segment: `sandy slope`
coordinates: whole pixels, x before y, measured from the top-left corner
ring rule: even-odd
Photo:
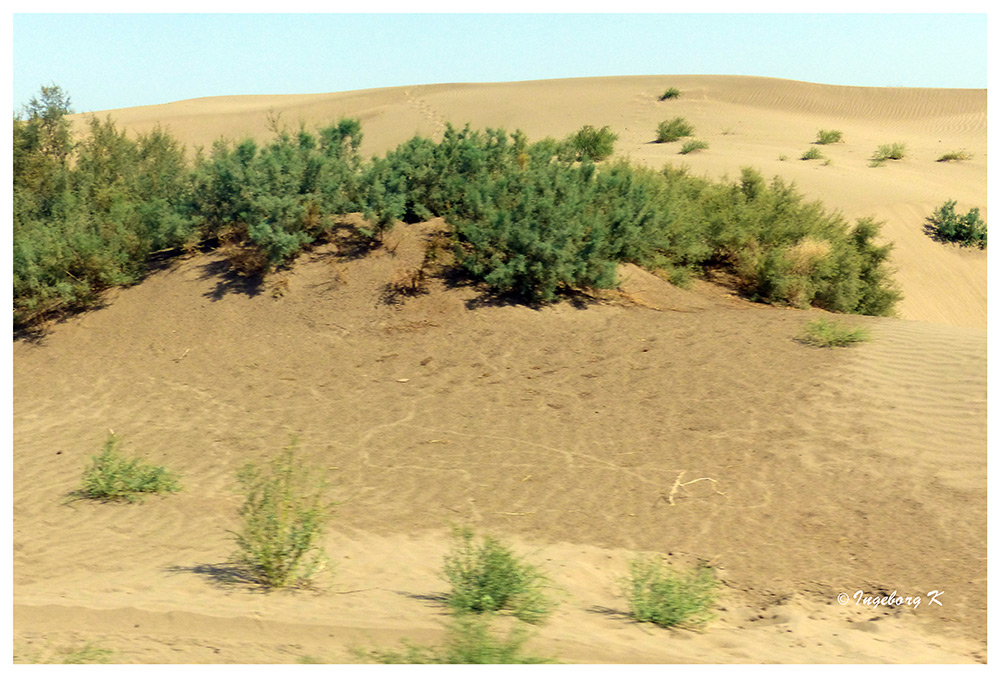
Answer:
[[[985,207],[985,93],[851,89],[747,78],[663,77],[412,88],[305,97],[207,99],[115,113],[137,129],[158,117],[189,142],[262,130],[267,108],[281,106],[288,120],[360,115],[365,122],[366,152],[378,152],[417,131],[435,133],[444,119],[523,128],[532,136],[563,135],[586,123],[615,127],[621,152],[654,164],[674,159],[671,149],[645,143],[657,120],[679,113],[703,130],[711,150],[684,160],[697,171],[734,173],[747,162],[788,177],[849,215],[876,213],[887,220],[908,299],[901,319],[852,318],[872,329],[874,341],[848,350],[817,350],[791,340],[814,312],[751,305],[705,283],[683,292],[633,268],[623,270],[623,295],[541,309],[484,304],[476,289],[433,281],[431,293],[396,307],[383,302],[384,284],[421,257],[421,238],[435,223],[398,232],[398,246],[358,260],[338,255],[335,246],[320,248],[263,289],[248,288],[210,254],[182,260],[136,287],[113,293],[106,307],[55,326],[41,342],[14,342],[14,642],[22,654],[97,641],[126,662],[293,662],[305,655],[328,661],[351,660],[349,648],[441,639],[440,570],[450,524],[470,524],[502,534],[549,571],[566,600],[531,644],[534,652],[584,662],[970,662],[986,657],[986,387],[985,254],[959,251],[922,240],[921,215],[948,196]],[[287,443],[294,433],[308,459],[331,468],[341,502],[326,545],[337,566],[327,592],[263,595],[227,581],[228,529],[236,527],[235,469]],[[630,556],[661,552],[680,566],[708,558],[727,584],[718,619],[705,634],[658,630],[629,622],[619,584]],[[183,493],[132,507],[64,502],[110,427],[136,452],[183,472]],[[943,589],[942,604],[890,612],[836,603],[836,593],[860,590],[915,595]],[[842,129],[847,140],[829,167],[794,161],[821,127]],[[913,159],[878,170],[864,165],[875,144],[907,139]],[[934,163],[937,138],[977,155],[962,166]],[[673,83],[691,96],[661,105],[654,96]],[[712,477],[674,492],[676,481]]]

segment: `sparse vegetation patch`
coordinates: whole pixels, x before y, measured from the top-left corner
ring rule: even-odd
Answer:
[[[144,494],[155,494],[177,492],[180,488],[176,475],[168,471],[164,467],[152,465],[136,457],[127,457],[120,451],[121,441],[112,431],[108,436],[101,454],[92,457],[91,464],[84,472],[81,489],[76,492],[78,497],[104,501],[140,502]]]
[[[894,143],[882,145],[881,144],[870,159],[869,166],[875,167],[880,166],[889,160],[902,160],[906,155],[906,144],[899,142]]]
[[[702,140],[696,140],[692,139],[684,143],[680,151],[680,154],[686,154],[697,151],[706,149],[710,146],[708,143]]]
[[[816,144],[823,145],[843,142],[842,132],[835,130],[819,130],[817,134]]]
[[[965,150],[960,150],[956,151],[951,151],[944,154],[937,159],[937,162],[952,162],[967,161],[972,159],[973,155]]]
[[[630,575],[625,583],[632,616],[640,622],[651,622],[663,627],[682,626],[696,627],[704,625],[714,617],[712,610],[717,598],[718,582],[711,568],[703,565],[689,572],[681,573],[670,571],[661,559],[649,557],[633,560],[630,564]]]
[[[266,588],[277,588],[306,583],[328,563],[321,542],[333,503],[327,497],[327,483],[324,473],[303,463],[297,456],[295,441],[263,466],[251,463],[242,468],[237,477],[246,500],[240,510],[241,529],[233,534],[238,549],[233,558],[235,563],[246,567],[251,577]]]
[[[837,321],[832,321],[821,318],[806,324],[798,339],[802,343],[819,347],[841,347],[850,345],[854,343],[869,341],[871,337],[868,330],[860,327],[850,328]]]
[[[680,90],[675,87],[670,87],[664,91],[664,92],[659,98],[660,101],[675,99],[679,97],[681,93]]]
[[[817,147],[811,147],[802,154],[801,159],[804,160],[810,160],[823,159],[824,157]]]
[[[684,137],[690,136],[694,133],[694,129],[688,121],[681,117],[677,117],[670,120],[661,122],[658,126],[657,130],[656,139],[656,143],[663,143],[674,142]]]
[[[547,591],[548,580],[541,570],[517,557],[508,546],[488,535],[477,541],[471,529],[458,529],[455,534],[455,546],[445,561],[444,574],[453,587],[447,597],[449,607],[460,613],[486,613],[504,610],[520,620],[531,623],[537,623],[545,619],[552,610],[553,603]]]

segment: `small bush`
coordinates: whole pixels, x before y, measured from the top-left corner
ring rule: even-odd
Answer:
[[[802,333],[798,338],[799,342],[819,347],[840,347],[859,342],[864,342],[870,340],[870,332],[864,328],[849,328],[838,322],[830,321],[820,318],[806,324]]]
[[[570,137],[569,141],[576,154],[576,160],[590,160],[596,162],[603,160],[611,156],[614,150],[614,144],[618,137],[607,125],[599,130],[587,124],[574,135]]]
[[[641,622],[651,622],[663,627],[680,626],[698,627],[714,618],[711,609],[716,600],[718,583],[711,568],[703,565],[686,574],[679,574],[669,571],[661,560],[653,558],[639,558],[630,563],[630,577],[626,581],[631,612],[634,618]]]
[[[515,617],[526,622],[535,623],[542,621],[551,611],[553,604],[546,592],[548,580],[537,567],[521,561],[507,546],[490,536],[484,536],[478,544],[474,542],[474,533],[469,529],[460,529],[455,532],[456,542],[451,554],[446,558],[444,572],[453,589],[447,596],[449,606],[457,612],[483,613],[507,610]]]
[[[956,242],[964,246],[975,246],[985,250],[987,244],[987,225],[981,218],[978,207],[972,209],[964,215],[958,215],[955,211],[956,201],[950,200],[940,207],[936,209],[932,216],[927,218],[927,228],[932,236],[947,242]]]
[[[680,90],[675,87],[670,87],[659,97],[659,101],[663,101],[678,98],[681,94]]]
[[[874,167],[882,165],[888,160],[900,160],[904,158],[906,154],[906,145],[898,142],[896,143],[880,145],[869,161],[869,165]]]
[[[320,543],[333,504],[326,499],[327,487],[325,475],[302,463],[296,456],[295,440],[263,468],[251,463],[246,465],[237,476],[246,500],[240,510],[242,529],[234,534],[238,549],[233,558],[236,563],[247,567],[252,578],[265,587],[277,588],[308,582],[328,561]]]
[[[522,655],[522,646],[530,637],[521,625],[513,626],[505,638],[497,635],[491,628],[494,620],[491,615],[479,616],[465,614],[457,616],[449,625],[444,647],[426,647],[410,644],[402,651],[377,651],[357,652],[361,658],[383,664],[539,664],[556,662],[551,659]]]
[[[676,117],[671,120],[661,122],[658,126],[656,140],[657,143],[664,143],[677,141],[681,138],[691,136],[694,130],[688,121],[681,117]]]
[[[956,151],[951,151],[942,155],[942,156],[937,159],[937,162],[967,161],[972,159],[973,155],[964,150],[960,150]]]
[[[801,157],[802,160],[810,160],[823,159],[824,157],[817,147],[812,147],[805,151]]]
[[[842,132],[835,130],[820,130],[817,134],[816,144],[823,145],[842,142]]]
[[[122,455],[120,448],[121,442],[114,433],[110,433],[99,456],[92,456],[92,465],[84,472],[81,489],[76,493],[80,497],[104,501],[116,501],[137,502],[142,499],[142,494],[176,492],[180,489],[176,476],[169,472],[163,467],[153,466],[137,458],[129,458]]]
[[[709,147],[708,143],[702,140],[691,140],[684,143],[680,151],[680,154],[687,154],[692,152],[706,149]]]

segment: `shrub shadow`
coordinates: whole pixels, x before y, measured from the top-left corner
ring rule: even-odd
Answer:
[[[189,566],[181,566],[177,565],[166,567],[165,571],[172,574],[191,573],[206,577],[214,587],[223,590],[243,589],[255,592],[265,592],[269,589],[257,581],[246,567],[226,562],[220,563],[201,563]]]
[[[229,294],[240,294],[253,298],[264,292],[264,286],[262,278],[258,276],[252,277],[242,276],[233,271],[229,264],[224,260],[216,260],[201,265],[202,274],[199,279],[204,280],[217,277],[215,288],[203,295],[215,302],[220,300]]]

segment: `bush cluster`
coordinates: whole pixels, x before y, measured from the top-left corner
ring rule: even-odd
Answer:
[[[154,466],[136,457],[127,457],[120,451],[121,441],[114,433],[110,433],[106,440],[101,454],[91,458],[91,465],[84,471],[81,488],[75,494],[81,498],[110,502],[115,501],[140,502],[144,494],[154,494],[176,492],[180,490],[177,476],[162,466]]]
[[[888,314],[899,297],[886,266],[889,247],[874,245],[880,225],[866,218],[851,225],[777,179],[769,183],[749,168],[737,182],[711,182],[671,168],[658,172],[621,162],[594,164],[612,151],[615,135],[607,128],[585,127],[568,139],[531,142],[520,132],[448,127],[439,142],[417,136],[378,158],[360,158],[360,122],[348,118],[315,132],[276,128],[270,143],[220,141],[188,165],[181,146],[162,130],[132,139],[108,121],[92,120],[84,140],[73,144],[67,128],[68,98],[50,87],[14,123],[14,326],[27,325],[51,313],[94,304],[103,288],[135,282],[149,269],[150,254],[202,243],[219,244],[237,273],[259,276],[288,263],[304,249],[333,235],[341,214],[360,211],[366,219],[359,233],[376,245],[394,225],[442,217],[451,224],[450,239],[458,267],[499,294],[512,294],[531,302],[548,302],[566,289],[614,286],[616,264],[630,262],[663,272],[669,279],[684,279],[709,269],[726,269],[748,296],[764,302],[820,307],[839,312]],[[693,132],[681,117],[661,124],[661,141]]]
[[[937,208],[927,220],[927,226],[933,236],[941,240],[949,242],[956,242],[964,246],[975,246],[981,249],[985,249],[987,245],[987,224],[982,220],[978,207],[970,209],[966,214],[962,215],[955,212],[956,201],[950,200],[943,205]]]
[[[656,139],[656,143],[666,143],[676,141],[684,137],[691,136],[694,131],[690,123],[685,119],[681,117],[677,117],[670,120],[662,122],[658,125]]]
[[[703,625],[713,618],[712,608],[716,601],[719,584],[712,569],[706,566],[700,566],[686,574],[670,571],[661,560],[652,558],[640,558],[630,562],[630,576],[625,582],[632,615],[637,621],[654,623],[663,627]]]

